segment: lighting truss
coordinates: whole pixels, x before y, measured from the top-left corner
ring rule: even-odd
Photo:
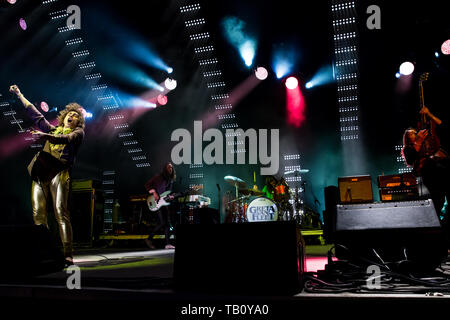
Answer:
[[[215,110],[221,110],[228,109],[232,109],[232,105],[230,104],[220,104],[222,105],[217,105],[213,106],[215,107]]]
[[[197,4],[189,5],[188,5],[180,7],[180,12],[183,13],[195,11],[200,10],[200,8],[201,8],[199,3],[195,3]]]
[[[287,155],[284,155],[284,159],[285,161],[294,160],[299,160],[300,158],[300,154],[291,154]]]
[[[83,43],[83,39],[78,37],[79,38],[75,38],[70,40],[66,40],[65,42],[66,46],[67,46]]]
[[[213,58],[209,59],[199,60],[199,63],[201,66],[213,64],[219,63],[218,62],[217,58]]]
[[[190,40],[192,41],[197,40],[208,39],[210,36],[208,32],[203,32],[205,33],[201,33],[190,35]]]
[[[74,52],[73,51],[72,56],[75,58],[89,55],[90,54],[88,50],[83,50],[81,51]]]
[[[185,26],[188,27],[197,26],[205,24],[206,22],[204,18],[199,18],[201,19],[195,19],[187,21],[185,21]]]
[[[332,14],[332,22],[335,59],[334,68],[335,66],[335,78],[337,81],[337,90],[338,96],[337,100],[340,116],[340,131],[341,141],[358,140],[360,136],[359,132],[360,128],[359,123],[359,104],[358,81],[359,77],[358,66],[358,40],[357,19],[354,1],[332,0],[331,10]]]
[[[215,70],[215,71],[204,72],[203,75],[205,77],[221,76],[222,74],[223,73],[219,70]]]

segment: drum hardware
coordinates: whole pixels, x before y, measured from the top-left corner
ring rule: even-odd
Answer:
[[[297,174],[295,175],[307,173],[311,170],[307,169],[295,169],[297,170],[288,171],[284,173],[284,175]]]
[[[298,225],[302,224],[304,213],[304,208],[303,201],[301,201],[299,196],[299,192],[304,191],[306,183],[303,179],[301,183],[301,187],[300,190],[297,184],[294,190],[295,191],[289,191],[290,195],[292,210],[292,219],[296,221]],[[308,173],[311,170],[307,169],[295,169],[297,170],[288,171],[283,174],[286,175],[294,175],[294,177],[297,177],[302,174]]]
[[[241,179],[237,177],[231,176],[225,176],[224,179],[227,182],[231,184],[235,187],[236,197],[237,199],[238,197],[238,189],[245,189],[247,188],[247,184]]]
[[[247,195],[260,196],[264,195],[265,194],[261,191],[253,189],[238,189],[239,193]]]
[[[228,212],[232,214],[232,222],[246,222],[245,214],[244,205],[243,199],[239,198],[239,189],[247,189],[247,184],[243,180],[237,177],[231,176],[224,176],[224,180],[234,186],[235,190],[235,199],[228,202],[230,212]]]

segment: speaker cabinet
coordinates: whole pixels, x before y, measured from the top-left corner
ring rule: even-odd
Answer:
[[[262,295],[273,294],[291,294],[298,293],[301,289],[301,278],[304,268],[304,247],[300,232],[294,221],[284,222],[279,222],[264,222],[209,225],[196,224],[178,225],[176,233],[176,245],[174,263],[174,279],[177,290],[186,291],[197,291],[223,293]]]
[[[47,228],[43,226],[27,225],[0,225],[0,250],[2,258],[0,265],[0,279],[4,280],[21,279],[61,271],[64,267],[64,257],[62,252],[58,247],[56,240]]]
[[[324,222],[323,229],[324,236],[327,243],[332,243],[336,225],[336,207],[339,202],[339,190],[337,186],[328,186],[324,189],[325,209],[323,215]]]
[[[417,200],[419,201],[360,204],[337,205],[336,230],[335,234],[336,254],[339,259],[352,259],[357,257],[380,264],[381,260],[390,262],[407,261],[413,264],[415,268],[431,270],[437,267],[447,256],[447,245],[432,200]]]
[[[88,188],[84,189],[73,189],[71,193],[70,209],[71,221],[73,232],[73,241],[75,245],[92,246],[93,242],[94,241],[98,240],[103,228],[103,194],[96,189],[92,188]]]
[[[364,203],[373,202],[373,193],[372,188],[371,177],[367,175],[357,176],[339,177],[338,182],[340,198],[340,203]]]

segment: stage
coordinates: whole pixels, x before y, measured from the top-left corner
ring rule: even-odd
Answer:
[[[79,289],[68,289],[68,280],[71,275],[66,270],[29,279],[16,280],[0,284],[0,295],[3,306],[20,313],[29,312],[31,308],[38,306],[59,309],[69,308],[73,314],[92,314],[115,315],[132,312],[142,313],[143,309],[152,314],[162,314],[164,319],[186,319],[196,318],[230,319],[242,317],[246,319],[294,319],[306,314],[321,318],[326,315],[354,317],[357,310],[371,310],[370,314],[403,315],[426,308],[431,311],[444,310],[450,303],[450,285],[438,293],[434,290],[427,291],[426,287],[404,285],[402,291],[385,289],[361,292],[314,293],[304,288],[293,295],[244,295],[237,292],[233,294],[223,294],[174,289],[173,266],[175,250],[148,250],[138,244],[135,249],[111,248],[101,248],[79,249],[74,256],[75,265],[80,268],[81,281]],[[317,271],[324,269],[327,262],[327,253],[331,245],[311,245],[306,248],[306,275],[317,275]],[[450,258],[442,265],[442,269],[450,274]],[[214,314],[201,314],[201,312],[212,312],[214,309]],[[203,252],[206,257],[209,252]]]
[[[268,1],[240,0],[216,1],[194,0],[111,1],[103,0],[0,0],[0,122],[0,305],[13,310],[12,316],[25,312],[87,317],[99,312],[100,317],[138,314],[165,319],[289,319],[332,317],[399,316],[424,310],[433,316],[450,305],[450,216],[448,210],[450,177],[448,89],[450,85],[450,26],[445,3],[417,4],[406,1],[329,0],[295,2],[286,0]]]

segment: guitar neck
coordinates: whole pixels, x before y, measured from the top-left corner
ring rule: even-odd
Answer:
[[[170,194],[164,197],[165,200],[169,199],[169,196],[175,198],[186,195],[187,194],[191,191],[194,190],[196,191],[200,189],[193,188],[193,189],[188,190],[183,192],[173,193]]]

